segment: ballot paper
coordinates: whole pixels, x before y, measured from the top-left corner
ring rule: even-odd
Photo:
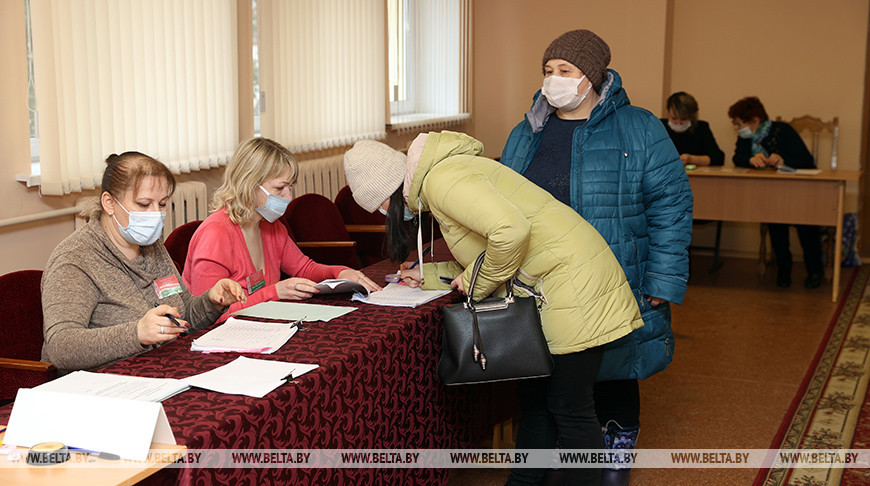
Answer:
[[[314,287],[318,289],[320,294],[341,293],[360,293],[367,296],[369,293],[368,289],[360,283],[352,280],[342,279],[328,279],[320,282],[316,285]]]
[[[428,302],[451,292],[453,290],[424,290],[397,283],[389,283],[383,290],[370,293],[368,296],[360,294],[355,294],[351,300],[365,303],[385,306],[406,307],[415,307]]]
[[[298,330],[298,323],[277,323],[257,322],[230,317],[225,323],[213,329],[199,338],[193,340],[190,351],[200,351],[206,353],[230,352],[270,354],[276,351],[288,341]]]
[[[276,388],[295,378],[318,367],[318,364],[304,364],[249,358],[241,356],[235,360],[227,364],[206,372],[183,379],[188,385],[228,394],[235,394],[261,398]]]
[[[244,316],[292,321],[301,319],[306,322],[321,321],[327,322],[332,319],[348,313],[356,309],[357,307],[335,306],[292,302],[271,301],[267,302],[262,302],[232,313],[236,316]]]
[[[177,379],[128,376],[106,373],[96,373],[78,370],[33,388],[38,390],[127,399],[160,402],[168,398],[188,389],[188,385]]]

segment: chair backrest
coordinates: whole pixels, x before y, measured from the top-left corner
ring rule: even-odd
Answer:
[[[308,193],[293,199],[288,206],[282,218],[296,242],[319,242],[330,241],[335,242],[342,241],[347,242],[351,241],[340,212],[334,203],[326,197],[315,193]],[[360,265],[354,247],[307,247],[301,249],[305,254],[319,263],[327,264],[344,265],[359,269]]]
[[[344,186],[337,194],[335,198],[335,204],[338,208],[346,225],[367,225],[386,226],[386,217],[377,211],[370,213],[357,204],[348,186]],[[385,236],[383,232],[351,232],[350,236],[357,244],[357,253],[362,264],[366,266],[376,263],[386,258],[383,249]]]
[[[832,170],[837,170],[837,158],[839,127],[838,117],[834,117],[831,121],[825,122],[819,118],[806,115],[800,117],[795,118],[788,122],[802,137],[807,133],[810,137],[810,149],[817,167],[822,168],[829,168]],[[822,138],[822,134],[830,134],[831,158],[819,158],[820,148],[823,144]],[[781,117],[777,117],[777,121],[782,121]],[[829,166],[824,165],[830,160]]]
[[[0,305],[9,310],[14,310],[14,318],[3,319],[0,325],[0,357],[36,361],[40,360],[44,337],[43,332],[43,319],[40,282],[43,274],[42,270],[22,270],[0,276]]]
[[[175,263],[181,273],[187,257],[190,241],[193,235],[202,222],[201,220],[186,223],[173,230],[165,240],[164,244],[170,256]]]

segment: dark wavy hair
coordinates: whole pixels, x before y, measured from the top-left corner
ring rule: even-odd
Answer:
[[[737,118],[745,122],[749,121],[756,117],[762,122],[769,119],[768,115],[764,107],[759,98],[754,96],[752,97],[746,97],[738,101],[731,106],[728,111],[729,118],[733,119]]]

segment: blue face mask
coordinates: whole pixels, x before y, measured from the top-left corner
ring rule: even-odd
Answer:
[[[116,200],[117,204],[129,215],[129,222],[126,228],[119,223],[112,213],[112,217],[118,225],[119,231],[122,237],[129,243],[143,246],[147,246],[155,243],[162,233],[166,215],[166,211],[144,211],[130,212],[123,207],[120,202]]]
[[[263,207],[256,208],[257,212],[266,220],[271,223],[274,222],[284,214],[291,200],[271,193],[269,193],[261,184],[260,189],[267,194],[267,199]]]
[[[407,205],[403,205],[403,218],[405,221],[409,221],[413,220],[415,215],[410,210]],[[380,207],[379,206],[378,211],[385,216],[389,213],[384,209]]]
[[[747,139],[752,137],[753,133],[749,126],[745,126],[741,128],[737,131],[737,133],[739,138]]]

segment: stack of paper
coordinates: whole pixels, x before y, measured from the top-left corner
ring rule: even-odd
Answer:
[[[366,296],[358,293],[353,296],[351,300],[372,304],[386,306],[409,307],[415,307],[428,302],[451,292],[453,290],[424,290],[397,283],[390,283],[380,291],[373,292]]]
[[[301,364],[239,357],[232,362],[207,372],[192,376],[183,380],[189,385],[214,391],[230,394],[237,394],[261,398],[282,384],[318,367],[316,364]]]
[[[207,353],[229,352],[271,354],[281,347],[299,330],[297,324],[270,323],[249,321],[230,317],[224,324],[210,331],[192,342],[190,351],[199,351]]]
[[[180,380],[167,378],[155,378],[132,376],[127,376],[105,373],[95,373],[79,370],[38,386],[34,389],[54,392],[69,393],[143,401],[161,402],[166,399],[188,389],[188,385]]]

